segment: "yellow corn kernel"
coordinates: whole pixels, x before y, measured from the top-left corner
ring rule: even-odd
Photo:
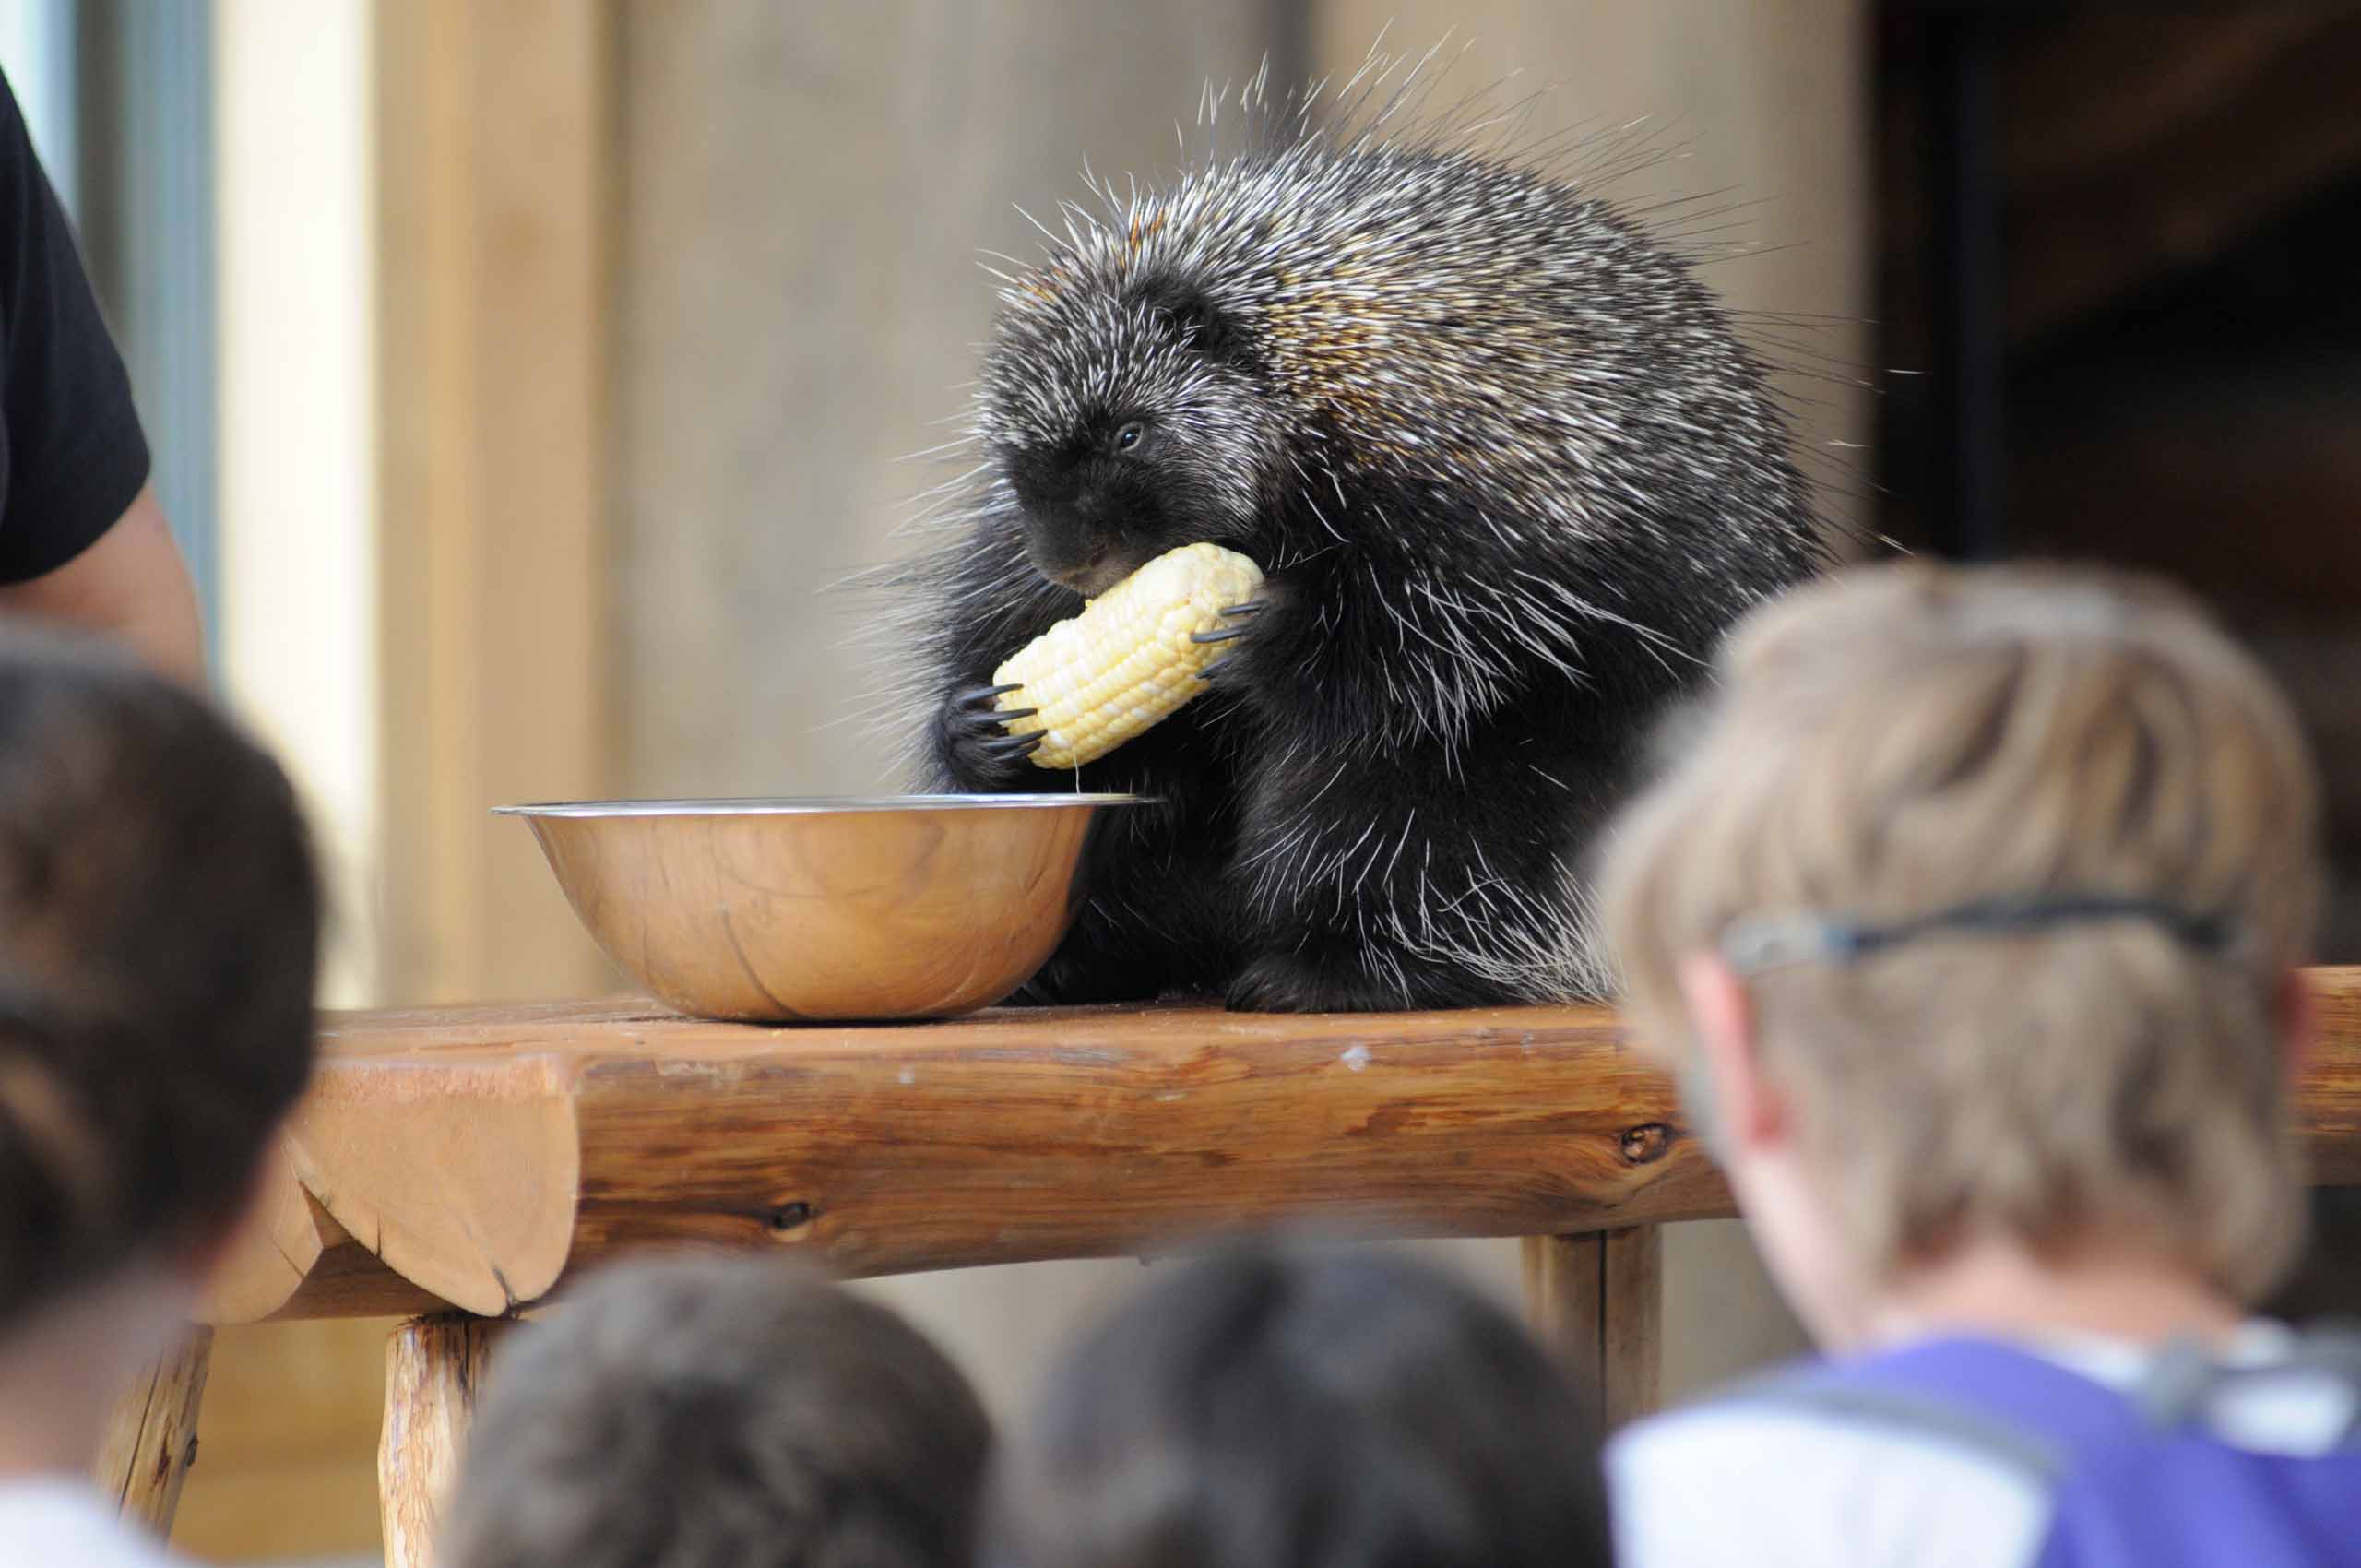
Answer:
[[[1264,580],[1260,568],[1244,555],[1202,541],[1162,554],[1085,605],[1082,614],[1054,625],[999,667],[991,683],[1017,685],[997,700],[1000,710],[1038,709],[1029,717],[1004,721],[1010,734],[1047,733],[1030,759],[1043,768],[1066,769],[1098,758],[1171,715],[1203,689],[1199,675],[1228,651],[1228,642],[1198,643],[1191,634],[1236,628],[1222,611],[1252,599]]]

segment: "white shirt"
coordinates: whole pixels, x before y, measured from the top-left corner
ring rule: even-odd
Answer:
[[[1770,1404],[1709,1402],[1633,1425],[1609,1443],[1607,1461],[1621,1568],[2027,1568],[2041,1550],[2049,1519],[2049,1490],[2023,1467],[1964,1442],[1807,1408],[1785,1409]],[[2313,1453],[2340,1434],[2354,1414],[2355,1393],[2341,1381],[2293,1371],[2285,1377],[2230,1384],[2204,1408],[2207,1424],[2225,1442],[2262,1451]],[[2152,1364],[2147,1350],[2117,1342],[2082,1340],[2024,1347],[2113,1388],[2134,1388]],[[2283,1362],[2296,1340],[2282,1325],[2248,1324],[2221,1359],[2238,1367]]]
[[[0,1568],[195,1568],[189,1560],[170,1553],[136,1522],[123,1520],[100,1491],[79,1478],[56,1476],[0,1479]]]

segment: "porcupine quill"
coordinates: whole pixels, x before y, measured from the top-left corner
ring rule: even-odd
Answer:
[[[1339,91],[1346,130],[1320,125],[1321,85],[1268,113],[1260,76],[1240,98],[1253,122],[1247,140],[1156,190],[1094,181],[1095,208],[1066,206],[1038,266],[1005,272],[967,444],[975,466],[935,497],[942,543],[893,574],[923,667],[922,784],[940,790],[1137,790],[1164,803],[1122,814],[1092,851],[1087,900],[1065,943],[1018,1001],[1074,1003],[1213,992],[1242,1010],[1382,1010],[1596,997],[1611,979],[1591,932],[1583,853],[1633,776],[1652,726],[1692,686],[1729,623],[1826,562],[1784,416],[1759,362],[1680,253],[1597,196],[1481,144],[1467,112],[1411,125],[1428,57],[1407,72],[1378,56]],[[1155,554],[1202,539],[1252,556],[1269,582],[1204,698],[1073,776],[1043,773],[1010,746],[983,691],[1000,660]]]

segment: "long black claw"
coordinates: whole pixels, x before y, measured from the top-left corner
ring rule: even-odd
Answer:
[[[999,696],[1020,689],[1020,683],[1004,683],[1006,684],[972,686],[956,693],[954,699],[956,704],[968,705],[991,701]]]
[[[1247,628],[1238,626],[1214,631],[1198,631],[1190,634],[1191,642],[1201,645],[1219,643],[1233,639],[1242,635]]]
[[[1013,710],[996,710],[989,716],[993,720],[1004,723],[1037,716],[1040,711],[1037,707]]]
[[[1224,608],[1218,613],[1228,616],[1246,616],[1260,613],[1268,608],[1268,600],[1252,600]]]
[[[981,749],[988,754],[994,757],[1021,757],[1028,755],[1045,742],[1045,732],[1036,731],[981,743]]]

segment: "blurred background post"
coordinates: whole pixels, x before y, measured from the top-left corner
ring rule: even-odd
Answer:
[[[169,507],[200,575],[224,689],[285,752],[324,827],[339,899],[329,1000],[336,1004],[576,996],[620,988],[564,906],[523,828],[486,814],[504,801],[612,795],[816,793],[892,788],[889,741],[860,722],[860,603],[815,590],[901,548],[891,531],[935,470],[898,458],[945,438],[993,303],[979,252],[1033,253],[1024,218],[1080,191],[1080,170],[1167,174],[1204,83],[1350,72],[1383,30],[1390,51],[1462,50],[1441,91],[1540,92],[1528,134],[1637,132],[1662,154],[1609,190],[1668,220],[1718,253],[1703,269],[1777,362],[1830,514],[1954,553],[2032,541],[2160,562],[2218,587],[2289,670],[2353,659],[2361,638],[2355,308],[2304,255],[2351,257],[2361,144],[2348,100],[2361,41],[2326,11],[2227,7],[2175,20],[1994,20],[1998,7],[1848,0],[1193,0],[1158,5],[1003,0],[0,0],[0,56],[73,210],[133,370]],[[274,1325],[223,1333],[177,1539],[209,1562],[372,1559],[382,1324]],[[1121,1262],[880,1282],[1004,1405],[1077,1316],[1137,1274]],[[1796,1342],[1734,1227],[1697,1226],[1668,1237],[1668,1393],[1774,1355]],[[2314,677],[2305,689],[2339,795],[2342,852],[2361,861],[2361,687]],[[1505,1293],[1516,1264],[1505,1242],[1439,1249]],[[2287,328],[2267,344],[2205,312],[2225,276],[2241,308]],[[2206,430],[2240,433],[2206,485],[2177,483]],[[2098,476],[2119,464],[2169,528],[2149,528]]]

